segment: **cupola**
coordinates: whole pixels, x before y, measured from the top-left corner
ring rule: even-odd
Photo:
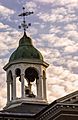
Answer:
[[[9,109],[15,106],[18,106],[18,104],[26,103],[25,104],[27,107],[30,103],[32,107],[32,104],[35,110],[34,112],[36,112],[36,110],[40,111],[39,110],[38,104],[39,105],[43,106],[40,109],[47,105],[47,101],[46,86],[46,69],[48,66],[49,65],[45,62],[44,62],[42,54],[33,46],[31,38],[27,36],[26,32],[26,28],[28,27],[27,23],[26,25],[25,16],[31,15],[29,14],[33,12],[24,12],[18,16],[23,16],[23,26],[24,32],[23,37],[19,40],[19,44],[17,48],[11,55],[8,63],[4,66],[4,70],[6,71],[7,77],[7,104],[5,108],[3,109]],[[31,111],[31,107],[30,106],[30,111]],[[28,110],[29,112],[29,109],[27,109]]]

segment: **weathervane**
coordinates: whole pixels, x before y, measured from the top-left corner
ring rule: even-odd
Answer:
[[[31,26],[31,23],[28,23],[27,25],[26,20],[26,16],[31,15],[29,14],[33,14],[33,12],[25,12],[25,7],[23,7],[23,13],[19,14],[18,16],[24,17],[23,18],[23,22],[22,22],[20,26],[19,24],[19,29],[23,28],[24,32],[25,33],[26,33],[26,29],[30,26]]]

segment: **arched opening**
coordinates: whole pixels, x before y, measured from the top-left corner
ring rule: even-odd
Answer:
[[[13,78],[11,70],[8,72],[8,73],[7,77],[9,82],[11,82],[12,79],[13,81]]]
[[[15,71],[16,76],[19,77],[21,73],[21,71],[18,67]]]
[[[37,84],[36,84],[38,79],[39,79],[38,75],[38,71],[33,67],[30,67],[26,69],[25,72],[25,78],[27,81],[28,84],[29,85],[25,86],[25,94],[30,97],[33,97],[37,96]]]
[[[15,71],[16,79],[16,97],[19,98],[21,97],[21,71],[18,67]]]

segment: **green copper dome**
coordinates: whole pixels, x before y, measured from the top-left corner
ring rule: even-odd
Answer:
[[[43,60],[43,57],[41,53],[35,48],[34,47],[32,44],[32,42],[31,38],[27,37],[26,33],[24,33],[24,36],[20,39],[18,48],[13,52],[9,60],[9,62],[15,61],[16,60],[29,59],[36,59]]]

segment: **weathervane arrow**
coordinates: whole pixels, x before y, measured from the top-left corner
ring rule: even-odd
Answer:
[[[18,16],[27,16],[31,14],[33,14],[33,12],[25,12],[23,13],[22,13]]]

